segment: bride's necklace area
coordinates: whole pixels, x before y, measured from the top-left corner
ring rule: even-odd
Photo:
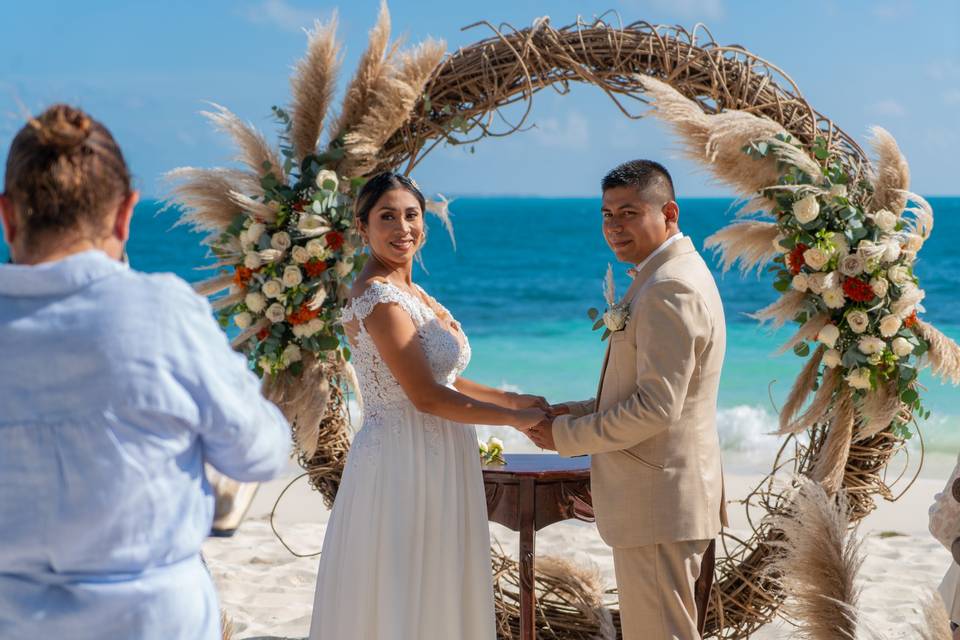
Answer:
[[[462,339],[463,333],[461,325],[418,285],[413,284],[412,288],[408,287],[406,283],[399,284],[390,279],[387,275],[380,276],[393,286],[409,295],[431,310],[444,329],[452,334],[458,342],[462,343]],[[379,265],[385,269],[391,269],[376,254],[371,251],[370,255]]]

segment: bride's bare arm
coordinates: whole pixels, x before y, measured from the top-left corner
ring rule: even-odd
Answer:
[[[381,357],[414,406],[420,411],[458,422],[497,425],[510,425],[522,429],[530,428],[542,420],[546,414],[542,409],[512,409],[479,400],[442,385],[435,380],[426,356],[418,339],[415,325],[407,313],[398,304],[386,303],[377,305],[364,321],[364,326],[374,342]]]
[[[463,377],[458,377],[454,384],[458,391],[477,400],[492,403],[502,407],[513,409],[536,408],[548,410],[550,406],[546,399],[540,396],[525,394],[519,394],[494,388]]]

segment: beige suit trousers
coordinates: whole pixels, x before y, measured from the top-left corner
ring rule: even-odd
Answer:
[[[700,574],[701,560],[710,540],[695,540],[628,548],[613,547],[623,640],[698,640],[695,583]]]

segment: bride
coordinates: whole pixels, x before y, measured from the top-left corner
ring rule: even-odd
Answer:
[[[513,426],[525,431],[545,417],[546,403],[542,398],[500,391],[460,377],[471,357],[465,332],[447,310],[412,281],[412,261],[425,240],[424,196],[410,179],[394,173],[381,173],[366,183],[357,198],[356,221],[371,257],[358,277],[343,312],[343,323],[350,342],[364,402],[364,422],[353,443],[323,543],[310,636],[311,640],[494,640],[496,635],[486,506],[474,423]]]

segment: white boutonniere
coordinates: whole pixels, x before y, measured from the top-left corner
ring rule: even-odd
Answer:
[[[505,464],[506,462],[503,456],[504,450],[504,444],[498,437],[491,436],[486,443],[478,438],[479,453],[483,464]]]
[[[595,307],[588,310],[588,315],[591,320],[595,320],[593,331],[605,326],[601,339],[605,340],[613,333],[624,329],[629,319],[629,306],[623,301],[616,303],[615,287],[612,266],[608,264],[608,269],[604,283],[604,297],[607,304],[607,308],[602,315]]]

